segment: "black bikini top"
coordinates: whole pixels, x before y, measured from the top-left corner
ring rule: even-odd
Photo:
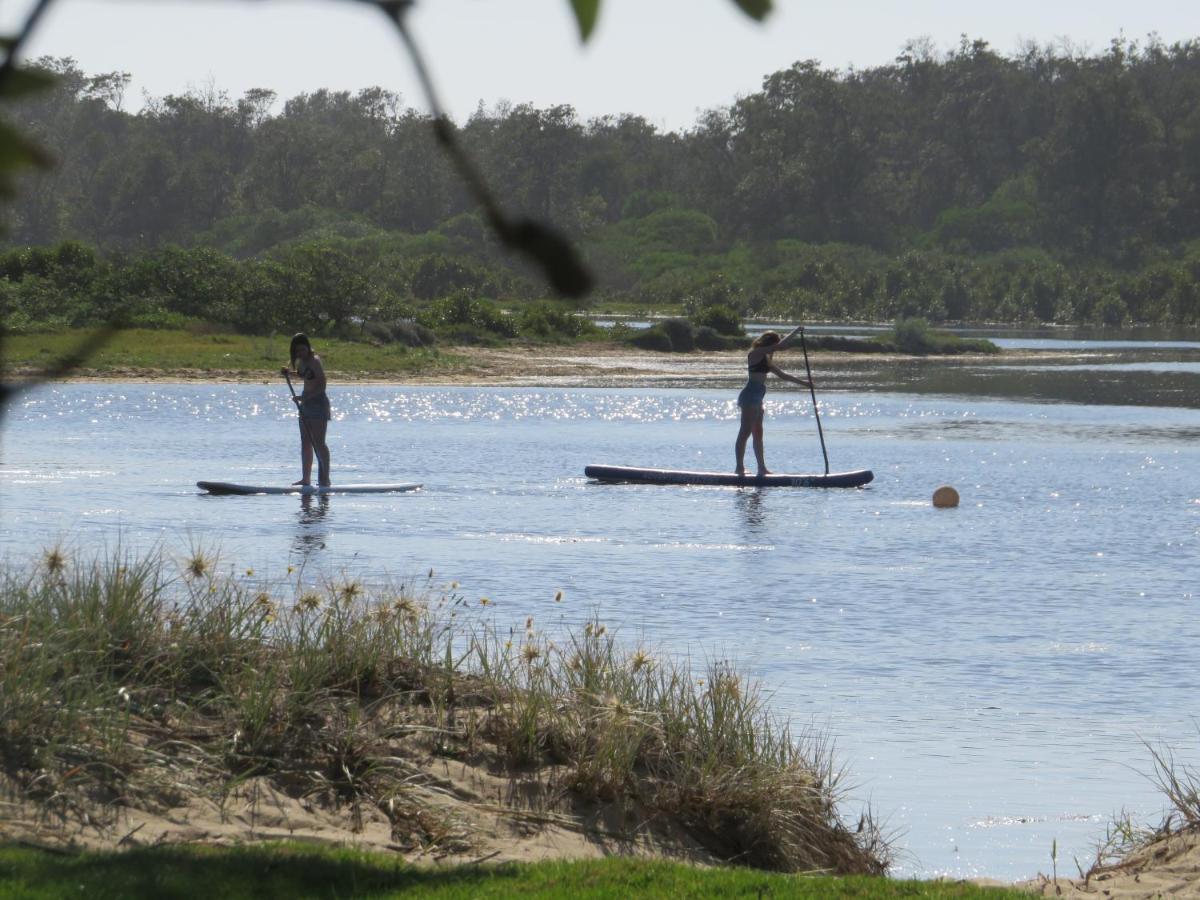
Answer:
[[[764,355],[757,364],[748,364],[748,371],[752,373],[769,373],[771,364],[769,355]]]

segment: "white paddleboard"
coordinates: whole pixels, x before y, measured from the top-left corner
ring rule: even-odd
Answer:
[[[221,495],[290,494],[299,495],[318,495],[348,493],[381,493],[413,491],[422,488],[421,483],[337,484],[329,486],[301,485],[255,485],[208,481],[197,481],[197,487],[210,494]]]

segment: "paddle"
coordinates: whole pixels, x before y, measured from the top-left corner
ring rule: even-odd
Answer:
[[[301,412],[301,400],[295,391],[288,372],[284,368],[283,373],[293,400],[297,407],[300,424],[308,437],[310,445],[313,449],[314,455],[316,455],[316,443],[307,422]]]
[[[819,411],[812,378],[804,335],[804,331],[802,327],[800,329],[800,336],[806,369],[807,379],[809,383],[811,397],[823,455],[825,468],[825,474],[829,474],[829,461],[823,436],[823,432],[819,417]]]

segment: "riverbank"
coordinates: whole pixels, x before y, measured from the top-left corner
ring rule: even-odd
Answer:
[[[379,595],[350,580],[288,598],[286,584],[269,592],[198,549],[178,562],[160,556],[76,561],[54,548],[32,572],[6,572],[0,600],[0,657],[5,690],[0,697],[0,842],[71,853],[191,845],[231,848],[280,841],[375,851],[417,865],[452,866],[622,857],[716,867],[732,863],[773,871],[883,875],[893,849],[869,818],[844,824],[837,814],[840,778],[821,735],[794,735],[771,715],[756,685],[721,662],[697,673],[643,647],[627,649],[599,621],[562,633],[527,618],[523,635],[506,634],[487,623],[486,601],[474,606],[432,579]],[[1155,897],[1200,891],[1200,811],[1194,775],[1161,765],[1158,772],[1184,826],[1139,839],[1130,827],[1088,873],[1072,878],[1052,874],[1015,887],[1049,896]]]
[[[344,844],[397,852],[410,861],[509,861],[625,855],[680,859],[708,865],[731,861],[766,870],[880,875],[889,867],[889,847],[868,816],[852,827],[838,818],[838,774],[820,737],[796,735],[771,715],[757,686],[720,661],[698,671],[641,647],[626,649],[599,620],[577,629],[545,627],[529,616],[520,635],[490,623],[486,601],[474,605],[431,579],[383,593],[346,580],[316,591],[280,583],[274,591],[225,570],[216,557],[197,550],[180,562],[156,555],[77,560],[54,548],[29,572],[4,571],[0,603],[0,786],[5,794],[0,839],[68,848],[111,849],[177,843],[233,844],[282,839]]]
[[[406,384],[574,384],[599,385],[653,381],[666,378],[738,378],[744,375],[744,352],[739,350],[678,353],[639,349],[625,343],[592,341],[569,344],[513,343],[502,346],[449,346],[433,350],[329,340],[317,343],[331,379],[340,382]],[[121,332],[90,350],[81,362],[56,376],[57,380],[274,382],[287,350],[284,342],[252,337],[133,330]],[[26,380],[38,377],[87,339],[83,331],[66,334],[12,336],[5,342],[3,371],[5,379]],[[876,367],[918,359],[901,354],[862,354],[828,350],[809,352],[813,367]],[[803,366],[803,356],[794,348],[779,355],[776,362],[792,369]],[[949,356],[959,364],[996,360],[992,354]],[[1045,358],[1046,353],[1026,352],[1003,354],[1006,360]],[[944,357],[926,356],[919,360],[936,361]]]

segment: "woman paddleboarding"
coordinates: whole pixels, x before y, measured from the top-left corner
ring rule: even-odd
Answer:
[[[771,474],[765,465],[763,431],[764,406],[767,374],[772,373],[785,380],[811,388],[810,382],[787,373],[773,364],[772,355],[777,351],[787,348],[802,331],[803,326],[799,326],[783,339],[776,331],[767,331],[754,340],[747,355],[748,381],[738,396],[737,402],[741,412],[740,427],[735,446],[736,460],[735,472],[739,476],[745,476],[744,459],[747,439],[752,436],[758,476]]]
[[[331,406],[326,391],[327,381],[320,357],[313,352],[309,337],[299,332],[291,340],[290,350],[291,368],[283,367],[281,371],[291,387],[291,375],[297,376],[303,382],[303,390],[298,396],[292,391],[294,401],[298,408],[302,455],[302,477],[295,485],[310,485],[314,454],[318,463],[318,485],[330,486],[330,454],[326,442],[327,427],[331,417]]]

